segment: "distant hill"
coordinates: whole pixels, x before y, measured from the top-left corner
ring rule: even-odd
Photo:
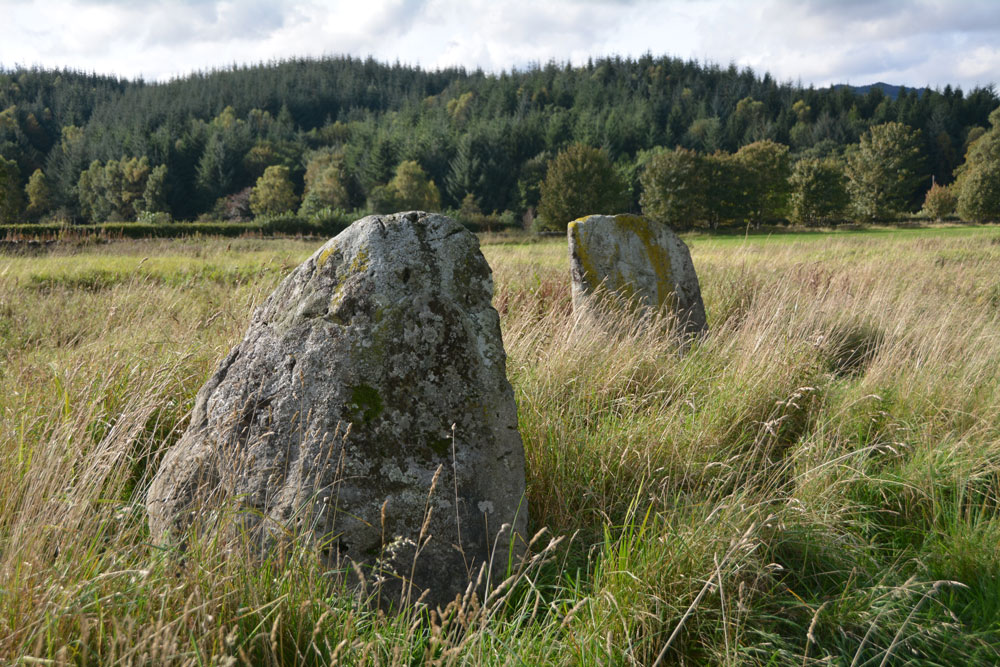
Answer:
[[[91,167],[121,169],[120,161],[145,158],[143,169],[166,168],[156,204],[176,220],[240,216],[227,210],[273,165],[286,166],[297,194],[304,194],[309,166],[336,165],[337,208],[359,209],[379,200],[400,164],[414,161],[439,190],[443,207],[458,209],[469,195],[482,212],[510,211],[517,217],[536,207],[549,160],[576,142],[603,148],[630,183],[631,208],[638,209],[640,163],[646,150],[681,146],[702,153],[729,152],[765,138],[786,145],[797,155],[820,157],[841,153],[871,126],[895,120],[920,130],[927,169],[942,184],[951,181],[971,127],[983,127],[999,102],[995,89],[924,91],[897,99],[902,87],[883,83],[815,89],[779,82],[768,74],[648,54],[636,59],[607,56],[576,66],[554,62],[497,74],[455,68],[430,70],[349,57],[303,58],[201,72],[162,83],[147,83],[76,71],[0,67],[0,157],[17,165],[12,187],[21,192],[39,169],[51,192],[46,213],[76,220],[101,221],[135,213],[108,198],[81,201],[80,179]]]
[[[923,95],[925,88],[911,88],[904,86],[899,86],[882,82],[877,82],[871,84],[856,86],[845,84],[837,84],[833,86],[834,90],[839,89],[846,88],[859,95],[865,95],[877,88],[882,90],[885,95],[893,100],[897,100],[901,90],[916,90],[918,97]]]

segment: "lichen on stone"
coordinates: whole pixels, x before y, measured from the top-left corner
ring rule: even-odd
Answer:
[[[147,497],[151,533],[157,541],[185,535],[187,526],[209,511],[201,503],[230,502],[240,506],[246,532],[254,528],[264,541],[282,539],[307,526],[331,554],[331,566],[351,559],[369,573],[396,564],[421,587],[433,589],[429,601],[446,603],[468,583],[455,575],[471,563],[501,563],[487,549],[527,533],[527,515],[523,509],[524,463],[513,392],[507,379],[498,316],[492,305],[492,275],[474,236],[454,221],[440,215],[412,212],[360,219],[294,271],[259,308],[244,339],[199,394],[190,427],[165,458]],[[428,529],[433,535],[416,568],[392,558],[413,558],[405,546],[418,540],[428,503],[441,508],[446,500],[449,512],[434,512]],[[390,554],[385,541],[397,537],[402,550]],[[306,502],[313,515],[302,524]],[[479,507],[492,507],[488,522]]]
[[[675,315],[680,320],[685,334],[697,333],[704,329],[705,317],[696,275],[686,246],[665,226],[649,222],[638,216],[625,214],[614,216],[589,216],[570,222],[568,229],[574,312],[593,311],[597,299],[607,305]]]
[[[338,248],[335,241],[330,241],[327,245],[320,253],[317,258],[316,263],[317,268],[320,269],[324,266],[332,254],[336,252]]]

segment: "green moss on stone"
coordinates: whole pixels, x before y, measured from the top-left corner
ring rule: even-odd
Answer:
[[[447,437],[442,439],[435,440],[430,443],[431,449],[440,457],[446,457],[449,451],[451,442]]]
[[[382,398],[376,389],[367,385],[361,384],[352,388],[351,393],[351,401],[354,407],[354,411],[363,423],[369,423],[380,415],[384,408]]]

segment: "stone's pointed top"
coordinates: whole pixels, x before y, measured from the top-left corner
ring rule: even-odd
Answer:
[[[664,312],[677,317],[679,331],[686,336],[700,334],[707,325],[698,280],[686,245],[665,225],[650,222],[639,216],[624,214],[615,216],[592,215],[570,222],[568,232],[574,312],[584,312],[591,308],[599,297],[599,287],[605,294],[646,311]]]
[[[247,334],[198,394],[188,430],[164,458],[146,500],[153,538],[172,541],[219,503],[235,511],[239,528],[268,544],[292,536],[306,536],[334,568],[356,562],[373,582],[382,582],[383,601],[415,599],[428,587],[430,603],[445,604],[462,592],[484,562],[502,568],[507,561],[506,546],[526,537],[524,458],[513,393],[507,378],[498,316],[492,305],[492,275],[473,234],[447,216],[415,211],[361,219],[319,249],[282,282],[256,312]]]

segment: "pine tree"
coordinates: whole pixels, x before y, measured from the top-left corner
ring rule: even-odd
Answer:
[[[123,159],[117,164],[121,174],[118,215],[125,220],[135,220],[139,212],[145,209],[145,196],[151,171],[148,158],[144,156],[140,158]]]
[[[149,212],[166,212],[167,208],[166,203],[166,191],[167,169],[167,165],[159,165],[150,171],[143,190],[143,201],[141,210]]]
[[[907,210],[919,183],[923,178],[923,163],[920,145],[920,132],[898,122],[889,122],[871,127],[847,156],[846,174],[848,178],[848,188],[856,213],[864,219],[889,219]]]
[[[484,185],[485,179],[481,167],[481,161],[475,153],[470,136],[466,135],[459,144],[457,151],[449,166],[449,172],[446,182],[447,190],[452,199],[456,201],[462,201],[466,195],[471,194],[475,196]]]
[[[219,133],[213,133],[208,140],[197,166],[197,185],[202,194],[204,200],[214,202],[217,198],[230,192],[235,185],[237,157],[227,145]]]
[[[0,156],[0,222],[7,224],[19,222],[23,207],[22,189],[20,182],[20,173],[16,162]]]

